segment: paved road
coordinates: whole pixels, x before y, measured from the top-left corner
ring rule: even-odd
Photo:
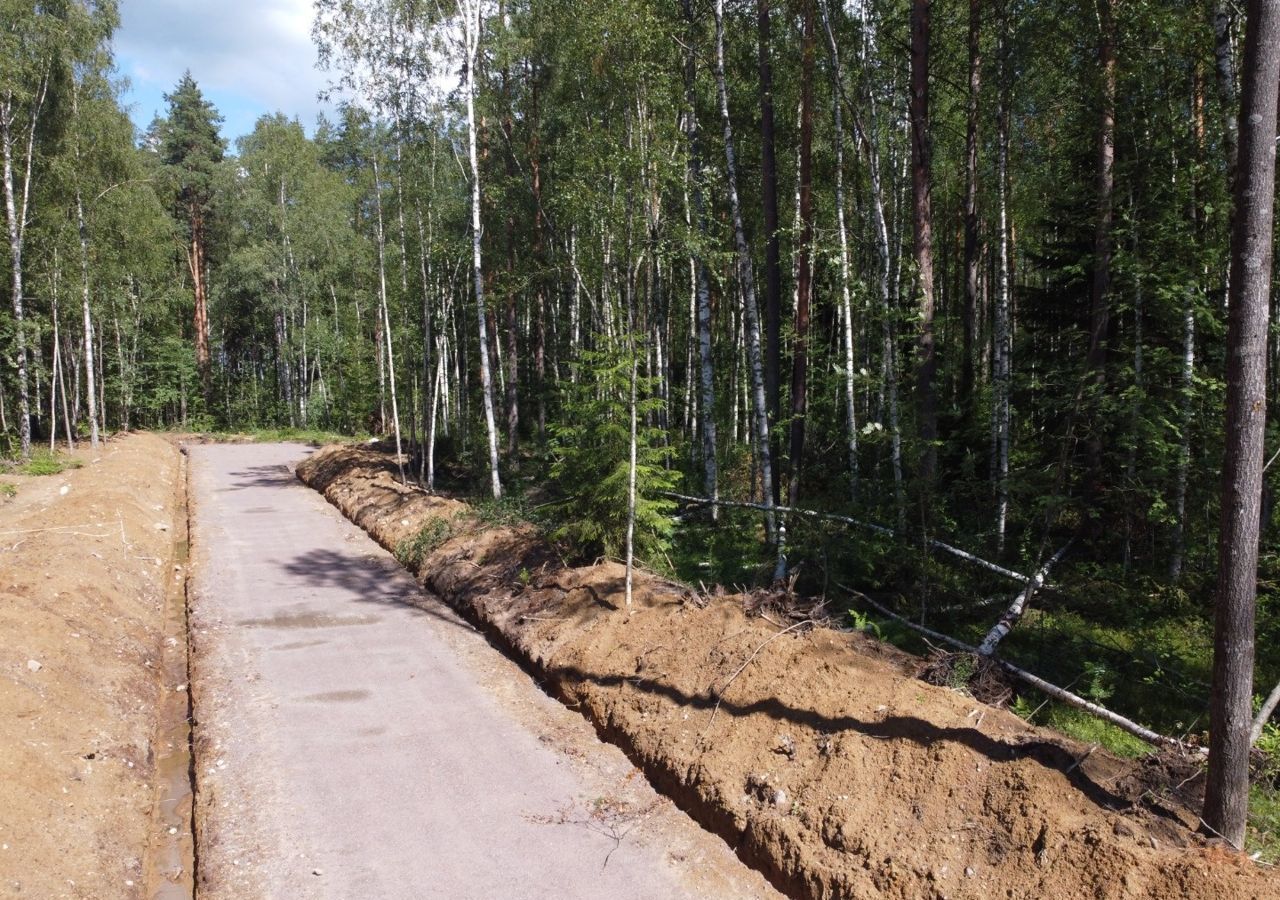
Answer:
[[[192,447],[194,695],[197,725],[199,872],[203,898],[349,898],[355,900],[406,898],[573,898],[778,897],[763,880],[652,790],[618,750],[599,742],[585,721],[540,693],[528,677],[440,602],[425,594],[379,547],[291,474],[291,465],[307,451],[295,445],[210,445]]]

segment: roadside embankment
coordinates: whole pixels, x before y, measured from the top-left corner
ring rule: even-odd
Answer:
[[[610,563],[571,569],[530,527],[485,527],[464,504],[397,484],[391,459],[370,449],[326,448],[298,466],[298,476],[415,569],[422,584],[481,625],[565,701],[588,717],[602,735],[623,747],[653,782],[783,889],[797,896],[820,898],[1167,897],[1213,900],[1280,897],[1280,887],[1269,872],[1196,836],[1196,814],[1160,788],[1148,765],[1128,762],[1024,722],[1013,715],[913,677],[920,662],[863,636],[763,615],[750,597],[706,597],[648,574],[637,575],[633,610],[624,609],[623,567]]]
[[[175,510],[180,499],[180,456],[173,444],[152,435],[129,435],[78,455],[84,467],[41,478],[8,477],[18,487],[13,502],[0,507],[0,895],[47,898],[132,898],[146,895],[149,845],[156,841],[157,761],[165,755],[160,713],[166,694],[186,684],[170,684],[163,671],[168,661],[166,619],[172,619],[175,544]]]

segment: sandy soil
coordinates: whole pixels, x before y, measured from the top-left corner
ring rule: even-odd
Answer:
[[[1172,897],[1213,900],[1280,897],[1275,875],[1197,837],[1195,811],[1156,790],[1143,767],[1088,748],[948,689],[915,679],[920,662],[861,636],[821,628],[778,634],[786,623],[760,613],[751,597],[699,597],[682,587],[642,575],[631,616],[622,607],[622,569],[612,564],[566,570],[551,549],[527,529],[482,528],[456,502],[399,486],[386,456],[357,448],[329,448],[300,465],[297,473],[389,549],[416,534],[432,516],[451,520],[454,536],[422,561],[419,581],[484,626],[631,755],[654,782],[786,891],[805,897],[875,898]]]
[[[174,505],[180,458],[175,446],[156,436],[130,435],[79,455],[85,467],[42,479],[6,475],[1,480],[18,485],[17,497],[0,504],[0,896],[55,898],[123,898],[143,896],[146,858],[156,797],[153,778],[158,711],[165,688],[162,677],[166,586],[173,576]]]

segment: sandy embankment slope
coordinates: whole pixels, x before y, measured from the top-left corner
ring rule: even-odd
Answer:
[[[147,845],[151,838],[158,713],[164,690],[179,687],[162,683],[166,590],[174,576],[175,503],[181,457],[171,442],[141,433],[112,440],[96,452],[80,451],[83,468],[40,478],[0,477],[18,486],[17,497],[0,505],[0,895],[47,898],[126,898],[143,896]]]

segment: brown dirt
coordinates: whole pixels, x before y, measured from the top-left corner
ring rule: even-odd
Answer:
[[[164,659],[166,589],[173,576],[174,509],[179,480],[179,454],[171,444],[155,436],[132,435],[108,442],[97,453],[79,452],[83,468],[40,478],[5,475],[1,480],[17,485],[17,496],[0,506],[0,895],[48,898],[142,897],[155,802],[154,763]]]
[[[632,614],[623,609],[623,568],[613,563],[570,569],[528,528],[484,528],[458,502],[399,486],[388,457],[362,448],[327,448],[299,466],[298,475],[391,550],[436,516],[453,521],[454,536],[422,561],[419,580],[480,623],[608,738],[624,747],[651,780],[790,894],[820,898],[1171,897],[1212,900],[1280,897],[1280,886],[1269,872],[1195,835],[1196,814],[1171,796],[1156,796],[1144,767],[1079,744],[954,691],[917,680],[921,661],[857,634],[806,626],[778,635],[791,622],[747,612],[759,599],[739,596],[704,597],[648,574],[638,576]]]

